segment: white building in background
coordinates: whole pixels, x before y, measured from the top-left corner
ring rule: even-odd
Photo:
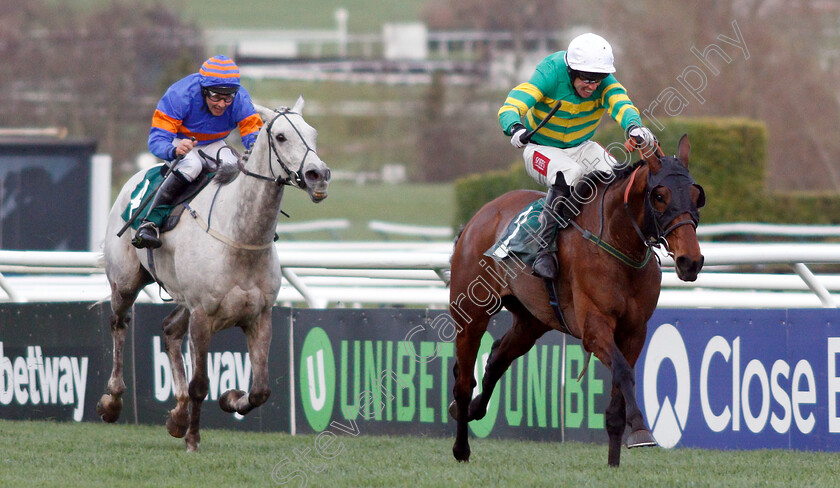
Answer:
[[[334,12],[335,28],[318,30],[212,29],[205,32],[209,51],[230,54],[241,67],[243,76],[259,79],[293,79],[310,81],[323,80],[401,84],[406,83],[431,83],[433,73],[444,73],[449,84],[462,84],[489,81],[495,85],[504,86],[529,75],[538,61],[548,54],[564,48],[570,38],[570,33],[552,32],[526,32],[521,39],[519,52],[514,52],[514,34],[510,32],[468,31],[431,31],[421,22],[385,23],[379,33],[351,34],[347,28],[349,13],[345,8]]]

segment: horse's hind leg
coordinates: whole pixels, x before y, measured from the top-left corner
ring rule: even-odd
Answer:
[[[540,322],[532,315],[524,309],[515,313],[512,327],[504,336],[493,344],[485,369],[482,382],[482,392],[471,401],[469,411],[469,420],[480,420],[485,416],[488,404],[497,383],[513,361],[529,351],[535,342],[550,328]]]
[[[269,309],[261,314],[257,321],[245,330],[252,368],[252,376],[253,380],[247,395],[243,390],[227,390],[219,399],[219,404],[221,409],[227,412],[235,412],[244,415],[267,401],[271,392],[268,381],[268,358],[272,332],[271,323],[271,310]]]
[[[118,421],[122,408],[122,396],[126,387],[123,377],[123,357],[126,334],[133,318],[131,308],[137,296],[139,289],[121,292],[117,288],[116,284],[112,284],[110,328],[113,341],[112,371],[107,386],[107,392],[103,394],[96,406],[97,413],[103,421],[111,423]]]
[[[182,306],[178,306],[164,320],[162,325],[164,346],[170,361],[173,379],[174,393],[177,404],[175,408],[170,412],[166,422],[167,431],[174,437],[181,438],[186,434],[189,421],[189,399],[182,349],[183,338],[187,330],[189,321],[189,311]]]

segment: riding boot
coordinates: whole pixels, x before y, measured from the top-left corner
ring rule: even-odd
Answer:
[[[571,191],[562,173],[558,172],[555,181],[549,189],[546,196],[546,202],[539,217],[540,227],[539,237],[540,249],[532,266],[532,274],[540,278],[556,280],[558,265],[555,254],[550,249],[552,241],[555,237],[555,233],[558,223],[556,216],[565,219],[573,217],[566,209],[566,205],[560,205],[559,211],[557,208],[561,198],[568,199],[571,195]]]
[[[137,248],[149,248],[156,249],[162,246],[159,235],[159,230],[157,226],[154,222],[149,220],[148,216],[158,207],[163,206],[171,206],[178,198],[184,189],[189,183],[179,172],[173,171],[162,183],[152,201],[149,205],[149,211],[146,218],[143,219],[131,244]]]

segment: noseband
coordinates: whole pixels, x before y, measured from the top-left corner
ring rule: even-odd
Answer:
[[[273,182],[279,186],[286,185],[293,185],[302,189],[306,189],[306,183],[301,173],[302,173],[306,158],[310,152],[315,152],[308,144],[298,129],[291,120],[289,116],[291,114],[301,115],[299,113],[291,111],[291,109],[285,108],[281,110],[275,110],[276,114],[267,125],[265,129],[268,137],[269,153],[269,159],[273,151],[275,156],[275,160],[286,175],[274,175],[273,165],[268,165],[272,175],[271,177],[258,174],[249,171],[242,165],[240,165],[240,171],[249,176],[259,179]],[[281,116],[285,117],[300,138],[306,148],[306,151],[296,171],[291,169],[281,158],[271,134],[271,130],[276,120]]]

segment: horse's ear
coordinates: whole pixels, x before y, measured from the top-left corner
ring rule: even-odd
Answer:
[[[274,111],[268,108],[255,103],[253,103],[254,108],[263,120],[264,121],[269,120],[273,115]]]
[[[679,141],[678,146],[678,158],[688,169],[689,163],[689,157],[691,146],[687,134],[683,134]]]
[[[643,159],[648,167],[649,167],[652,174],[655,174],[659,172],[662,166],[658,155],[654,147],[647,147],[639,149]]]
[[[304,106],[304,100],[302,94],[297,100],[293,108],[292,107],[292,111],[297,113],[302,114],[302,113]]]

